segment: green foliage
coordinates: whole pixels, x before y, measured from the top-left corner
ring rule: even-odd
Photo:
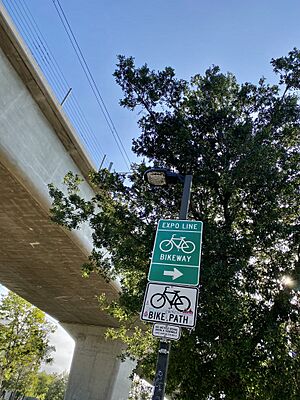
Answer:
[[[37,373],[35,377],[35,384],[34,389],[31,395],[39,400],[63,400],[66,388],[68,377],[67,373],[57,374],[49,374],[44,371]]]
[[[37,373],[36,376],[33,394],[33,396],[39,399],[40,400],[45,400],[47,394],[49,390],[49,388],[52,384],[55,378],[55,375],[46,373],[47,372],[43,371]]]
[[[148,384],[148,386],[136,375],[135,375],[132,382],[131,389],[130,391],[128,400],[151,400],[152,396],[152,389]]]
[[[48,363],[52,361],[51,353],[54,348],[49,346],[49,334],[54,331],[54,326],[45,320],[45,313],[33,306],[23,299],[10,291],[7,296],[3,297],[0,306],[0,318],[1,322],[0,331],[0,376],[1,390],[6,389],[19,392],[25,395],[31,395],[35,385],[35,380],[36,374],[42,362]]]
[[[142,134],[132,142],[134,151],[154,165],[193,175],[193,187],[189,218],[204,221],[204,231],[200,293],[197,327],[191,334],[185,331],[180,341],[173,344],[169,368],[167,389],[172,399],[189,400],[226,398],[231,399],[279,399],[296,400],[300,392],[299,381],[300,357],[299,320],[299,204],[299,150],[300,112],[298,92],[300,52],[295,48],[289,55],[272,61],[275,73],[279,75],[279,85],[269,85],[263,78],[256,84],[239,84],[231,73],[223,74],[216,65],[208,69],[203,76],[197,74],[189,81],[177,80],[173,69],[167,68],[161,72],[151,71],[146,65],[136,69],[133,58],[120,57],[115,76],[124,93],[121,106],[140,111],[139,127]],[[108,278],[119,275],[123,291],[118,302],[106,306],[102,298],[101,305],[122,321],[122,328],[110,335],[118,335],[125,341],[132,333],[128,328],[141,308],[157,220],[161,218],[177,218],[182,188],[178,186],[151,189],[143,180],[143,174],[147,168],[146,163],[134,164],[130,176],[104,171],[91,173],[91,183],[95,186],[96,196],[87,201],[81,198],[76,186],[69,185],[67,195],[52,186],[50,192],[53,198],[52,219],[70,228],[78,228],[81,223],[87,221],[93,230],[94,250],[84,268],[85,276],[96,270]],[[139,334],[139,347],[128,339],[129,349],[140,358],[139,368],[148,378],[153,375],[156,357],[149,336]]]
[[[53,379],[50,385],[46,395],[45,400],[63,400],[66,389],[68,379],[68,375],[66,374],[59,374],[61,375],[53,374]]]

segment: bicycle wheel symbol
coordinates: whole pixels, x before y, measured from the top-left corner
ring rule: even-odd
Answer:
[[[166,301],[166,299],[163,294],[159,293],[157,293],[153,295],[150,300],[150,303],[153,307],[154,308],[158,309],[163,307],[165,305]]]
[[[175,304],[174,305],[177,311],[182,312],[187,311],[189,310],[191,306],[191,302],[189,298],[185,296],[177,296],[179,297],[175,300]]]
[[[170,240],[164,240],[160,243],[159,247],[162,252],[168,252],[172,250],[174,246],[172,241]]]
[[[191,241],[186,241],[184,247],[182,247],[182,251],[187,254],[193,253],[195,249],[195,244]]]

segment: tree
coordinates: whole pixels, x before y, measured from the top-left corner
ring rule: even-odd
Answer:
[[[50,387],[55,379],[55,375],[53,374],[49,374],[44,371],[43,371],[36,373],[36,379],[33,396],[39,399],[40,400],[45,400],[45,399]]]
[[[218,66],[210,67],[203,76],[197,75],[189,81],[177,79],[172,68],[156,72],[149,69],[147,65],[137,68],[133,59],[120,56],[115,76],[124,93],[121,105],[131,110],[139,109],[141,117],[138,123],[141,133],[133,142],[133,149],[137,155],[147,158],[147,164],[172,169],[182,174],[192,173],[194,177],[189,219],[203,220],[204,226],[200,294],[197,326],[193,332],[185,332],[179,343],[173,343],[169,368],[167,390],[173,399],[297,399],[300,391],[299,293],[297,289],[299,274],[299,151],[300,113],[299,100],[300,78],[300,52],[295,48],[285,57],[271,60],[274,70],[279,76],[279,85],[268,85],[263,77],[257,85],[249,83],[239,84],[233,74],[221,72]],[[82,267],[85,276],[95,271],[109,278],[119,274],[123,290],[118,301],[106,306],[107,310],[120,319],[123,324],[118,332],[110,330],[111,337],[121,336],[128,345],[128,353],[139,358],[139,368],[149,377],[153,374],[156,356],[151,335],[138,329],[127,331],[131,320],[140,311],[154,237],[156,223],[159,218],[177,218],[182,187],[151,188],[143,182],[143,173],[147,167],[145,161],[133,166],[129,176],[103,170],[91,173],[90,179],[96,190],[95,198],[84,200],[78,191],[79,177],[70,173],[66,176],[67,196],[50,184],[50,193],[53,198],[52,220],[71,229],[77,229],[82,222],[88,222],[93,231],[94,248],[88,263]],[[105,301],[103,294],[100,299],[103,308]]]
[[[36,384],[33,392],[33,396],[40,400],[63,400],[66,388],[68,378],[68,374],[64,373],[60,374],[49,374],[43,371],[36,374]]]
[[[23,299],[10,291],[7,296],[3,297],[0,306],[0,317],[2,324],[0,327],[0,363],[1,391],[6,390],[10,390],[23,395],[31,395],[34,387],[36,374],[42,362],[51,362],[52,359],[50,354],[54,347],[49,347],[49,333],[54,331],[54,326],[45,320],[45,313],[33,306]]]
[[[49,387],[49,389],[45,398],[45,400],[63,400],[66,389],[68,379],[68,375],[65,373],[61,374],[54,374],[54,378],[52,382]]]

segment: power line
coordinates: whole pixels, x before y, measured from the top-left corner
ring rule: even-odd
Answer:
[[[53,0],[54,5],[59,16],[73,48],[76,54],[82,68],[85,74],[89,84],[93,92],[100,109],[113,136],[119,150],[125,162],[129,168],[130,161],[127,153],[124,147],[121,139],[117,131],[108,111],[99,89],[95,81],[88,65],[83,54],[74,34],[66,16],[58,0],[57,2],[62,14],[62,17],[55,3],[56,0]]]
[[[27,43],[31,43],[33,49],[34,48],[37,55],[38,53],[38,57],[35,57],[41,69],[43,64],[44,65],[46,69],[48,67],[47,62],[47,58],[37,42],[35,40],[30,26],[22,24],[22,20],[23,22],[25,20],[24,15],[20,9],[15,2],[11,2],[11,6],[10,11],[12,15],[19,26],[20,29],[24,38],[26,39]],[[50,73],[49,75],[49,79],[52,83],[53,84],[54,83],[53,78]]]
[[[50,83],[52,88],[59,97],[63,98],[70,87],[64,75],[51,51],[32,14],[28,8],[25,2],[13,0],[6,4],[9,10],[22,35],[25,39],[34,57]],[[97,140],[79,104],[76,99],[76,96],[72,93],[70,100],[73,104],[67,107],[67,114],[78,131],[83,142],[90,151],[98,166],[103,158],[104,152]]]
[[[37,35],[49,58],[49,60],[53,60],[52,64],[56,70],[56,74],[63,86],[63,91],[65,94],[70,87],[63,73],[51,51],[48,46],[44,47],[43,41],[46,43],[46,41],[38,27],[38,26],[32,14],[26,5],[24,4],[30,16],[33,21],[36,28]],[[78,118],[82,121],[82,129],[86,131],[88,138],[93,141],[94,145],[93,151],[99,147],[103,157],[104,151],[100,143],[96,142],[93,132],[76,98],[73,93],[73,96],[69,99],[74,101],[73,113],[78,114]],[[41,36],[43,40],[42,41],[39,36]],[[100,154],[99,157],[100,159]]]
[[[74,34],[70,24],[64,11],[59,1],[60,0],[52,0],[55,8],[61,21],[82,68],[98,104],[101,111],[110,130],[127,167],[130,169],[130,160],[128,155],[116,128],[113,122],[109,112],[106,106],[103,98],[93,76],[85,58],[76,38]]]

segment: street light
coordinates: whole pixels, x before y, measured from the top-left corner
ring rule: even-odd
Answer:
[[[163,168],[150,168],[144,174],[145,179],[151,186],[167,186],[173,184],[182,183],[184,184],[179,215],[179,220],[186,220],[188,217],[188,213],[192,183],[192,175],[182,175]],[[154,391],[152,400],[163,400],[165,391],[167,373],[170,349],[170,342],[164,341],[161,340],[159,344],[158,356],[156,369],[156,373],[154,381]]]
[[[150,185],[163,187],[164,186],[173,185],[178,183],[182,183],[184,184],[181,202],[179,217],[180,220],[185,220],[188,216],[188,210],[189,206],[191,189],[192,185],[192,181],[193,175],[183,175],[169,170],[164,168],[152,168],[147,170],[144,174],[145,179]]]
[[[150,185],[155,186],[166,186],[179,183],[184,183],[184,175],[179,174],[163,168],[152,168],[147,170],[144,174],[145,179]]]

